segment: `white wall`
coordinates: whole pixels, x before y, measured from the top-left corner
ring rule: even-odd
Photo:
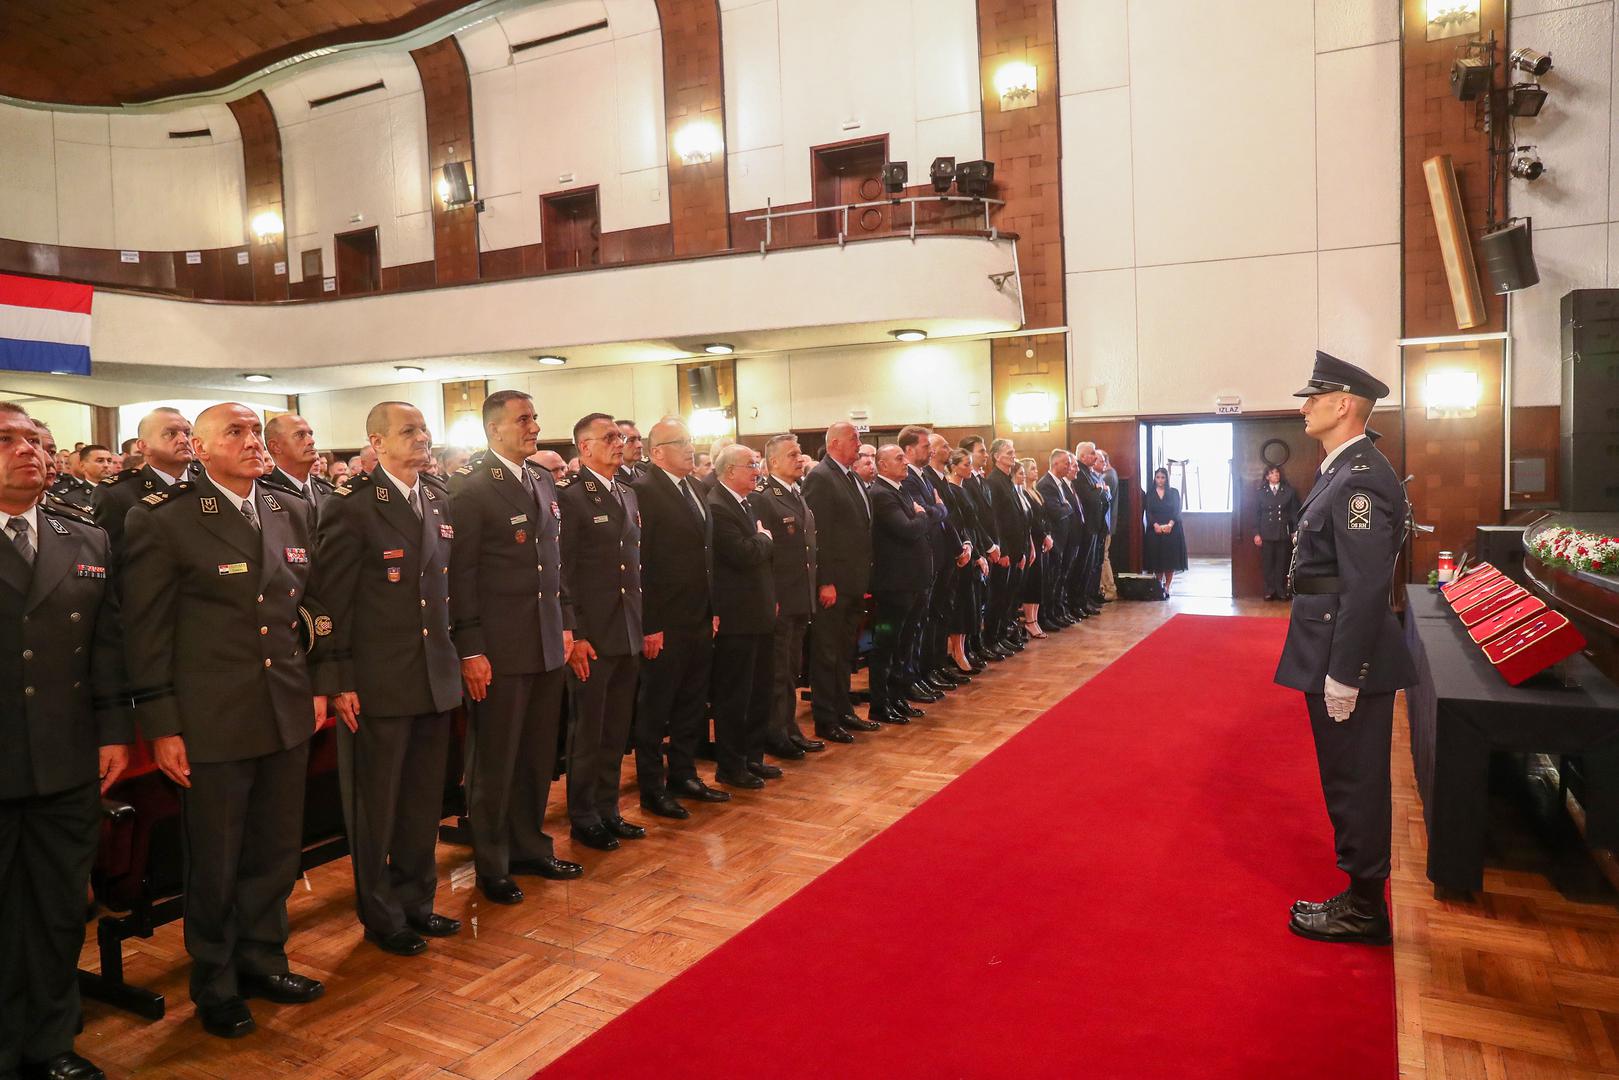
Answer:
[[[1573,288],[1619,287],[1619,176],[1610,159],[1619,125],[1619,112],[1614,109],[1614,77],[1619,65],[1619,34],[1612,0],[1581,4],[1566,0],[1517,0],[1511,8],[1508,49],[1527,46],[1552,55],[1554,68],[1539,80],[1550,96],[1539,117],[1520,119],[1516,127],[1517,145],[1536,145],[1547,169],[1537,181],[1508,180],[1508,204],[1513,215],[1533,218],[1533,247],[1541,282],[1530,289],[1510,294],[1513,340],[1513,403],[1517,405],[1554,405],[1560,403],[1560,299]]]
[[[65,246],[150,250],[175,250],[229,247],[244,242],[244,181],[240,135],[232,113],[225,106],[209,106],[162,114],[124,114],[57,112],[0,104],[0,237]],[[211,136],[182,140],[169,139],[169,132],[209,128]]]
[[[435,381],[413,382],[403,381],[399,383],[300,395],[299,410],[314,431],[318,448],[327,449],[360,447],[368,443],[365,421],[370,409],[382,401],[408,401],[419,409],[433,434],[435,445],[443,442],[443,406],[441,384]]]
[[[1285,408],[1318,347],[1366,367],[1397,388],[1400,291],[1399,3],[1391,0],[1271,0],[1058,0],[1064,217],[1070,343],[1070,408],[1076,416],[1211,412],[1216,395],[1240,395],[1247,410]],[[1098,395],[1097,408],[1082,407],[1088,388]]]
[[[301,252],[319,246],[325,276],[335,275],[334,234],[377,226],[381,265],[390,266],[433,260],[433,246],[425,112],[418,71],[407,51],[370,51],[343,62],[317,68],[266,89],[278,123],[282,145],[289,281],[302,281]],[[380,81],[385,89],[311,109],[309,101]]]
[[[739,433],[745,435],[774,434],[789,430],[813,430],[850,417],[851,410],[865,410],[873,427],[918,422],[946,426],[988,425],[991,421],[990,342],[979,340],[892,344],[816,349],[739,359],[736,366]]]
[[[970,160],[983,156],[976,9],[974,0],[721,0],[730,205],[733,212],[763,208],[768,198],[777,204],[812,201],[811,147],[887,133],[890,159],[909,161],[912,183],[925,180],[927,166],[936,155]]]
[[[487,208],[480,217],[481,249],[494,250],[541,242],[541,195],[598,185],[602,230],[614,231],[668,223],[662,43],[655,0],[558,0],[484,22],[457,35],[471,72],[478,193]],[[509,47],[604,20],[610,21],[606,29],[512,55]]]

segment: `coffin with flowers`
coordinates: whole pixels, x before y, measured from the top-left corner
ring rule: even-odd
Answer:
[[[1543,595],[1551,606],[1563,613],[1590,638],[1592,659],[1612,677],[1619,675],[1619,513],[1587,513],[1555,512],[1526,529],[1524,539],[1526,551],[1525,572],[1533,589]]]

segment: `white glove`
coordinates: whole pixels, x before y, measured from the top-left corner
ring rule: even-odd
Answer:
[[[1329,674],[1325,679],[1324,688],[1325,704],[1328,715],[1337,722],[1342,722],[1351,716],[1355,708],[1359,692],[1358,687],[1353,687],[1337,682]]]

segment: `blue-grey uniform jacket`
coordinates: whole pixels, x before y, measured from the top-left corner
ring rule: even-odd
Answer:
[[[1278,684],[1309,693],[1321,693],[1326,676],[1367,693],[1393,692],[1415,682],[1412,662],[1402,642],[1401,630],[1390,608],[1390,586],[1396,558],[1402,543],[1407,510],[1404,490],[1394,469],[1370,439],[1362,439],[1345,448],[1317,481],[1300,509],[1291,575],[1299,592],[1292,601],[1289,631],[1274,679]],[[1325,593],[1307,593],[1311,579],[1338,578],[1337,588]]]

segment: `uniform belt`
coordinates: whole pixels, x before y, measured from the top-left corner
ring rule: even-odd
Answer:
[[[1331,576],[1319,577],[1295,577],[1292,583],[1292,589],[1295,594],[1334,595],[1342,592],[1343,583],[1341,577]]]

